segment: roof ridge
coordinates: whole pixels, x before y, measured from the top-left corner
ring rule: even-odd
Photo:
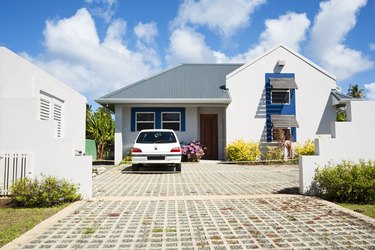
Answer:
[[[111,96],[116,94],[117,93],[127,89],[131,88],[140,84],[142,84],[141,83],[154,78],[163,74],[167,73],[167,72],[175,69],[182,66],[182,64],[175,66],[160,72],[145,78],[130,84],[123,87],[119,89],[109,93],[97,99],[107,98]]]
[[[213,66],[237,66],[244,65],[244,63],[182,63],[182,64],[172,67],[160,72],[140,80],[125,86],[119,89],[109,93],[99,98],[99,99],[103,98],[107,98],[116,94],[124,90],[126,90],[134,87],[146,81],[150,80],[154,78],[162,75],[177,68],[185,66],[193,65],[198,66],[202,65]]]
[[[217,66],[221,66],[236,65],[244,65],[244,63],[182,63],[181,66],[188,65],[204,65]]]

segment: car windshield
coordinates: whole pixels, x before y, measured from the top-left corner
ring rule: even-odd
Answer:
[[[153,131],[149,131],[145,132],[141,132],[137,139],[136,143],[152,144],[153,143],[173,143],[177,142],[176,138],[173,132],[169,132]]]

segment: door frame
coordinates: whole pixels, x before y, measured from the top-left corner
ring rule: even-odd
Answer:
[[[219,144],[218,140],[219,136],[219,120],[218,122],[219,115],[217,114],[200,114],[200,137],[202,145],[207,147],[214,146],[213,155],[208,159],[217,160],[219,156]],[[205,145],[205,138],[203,134],[205,134],[204,131],[204,125],[205,127],[203,120],[205,118],[212,119],[215,121],[214,124],[215,128],[214,129],[210,129],[211,135],[214,138],[210,140],[213,140],[212,145]],[[202,158],[205,159],[205,157]]]

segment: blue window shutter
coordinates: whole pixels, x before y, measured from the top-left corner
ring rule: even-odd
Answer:
[[[135,122],[136,118],[135,115],[136,112],[133,107],[131,110],[131,132],[135,132]]]
[[[291,136],[292,142],[296,142],[297,134],[296,136],[297,131],[296,127],[292,127],[291,130]]]
[[[286,104],[271,104],[271,91],[270,78],[295,78],[295,73],[265,73],[265,84],[266,106],[266,122],[267,138],[267,142],[272,142],[272,128],[271,115],[275,114],[296,115],[296,100],[295,89],[290,89],[290,104],[284,105]],[[293,142],[297,141],[296,140],[296,128],[291,128],[291,132],[293,137]]]

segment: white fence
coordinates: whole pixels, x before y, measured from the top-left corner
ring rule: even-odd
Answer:
[[[15,181],[20,178],[24,178],[30,176],[31,172],[31,154],[25,153],[4,153],[0,152],[0,196],[10,195],[10,188]]]

